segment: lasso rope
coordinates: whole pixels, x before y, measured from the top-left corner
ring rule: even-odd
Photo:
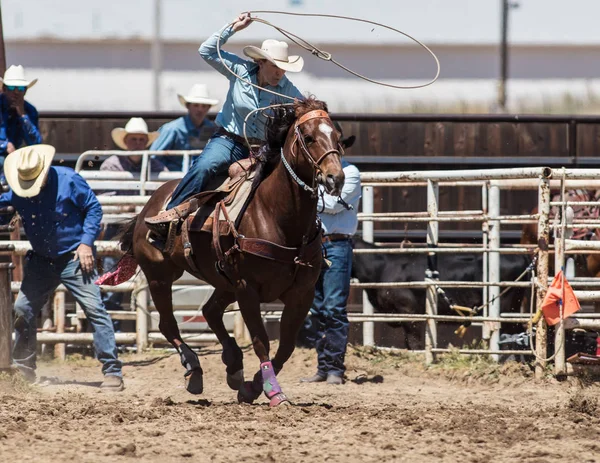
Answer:
[[[437,57],[430,48],[414,37],[406,33],[387,25],[373,21],[351,17],[338,15],[321,14],[299,13],[286,12],[270,10],[255,10],[253,11],[248,11],[249,14],[257,13],[278,14],[308,17],[318,17],[342,19],[365,23],[385,28],[400,34],[411,40],[427,51],[433,58],[436,64],[437,69],[435,77],[430,81],[424,84],[408,86],[395,85],[371,79],[350,69],[333,59],[333,55],[320,49],[309,42],[292,33],[272,24],[264,19],[258,18],[252,20],[273,27],[289,39],[317,57],[324,60],[329,61],[353,75],[372,83],[393,88],[402,89],[413,89],[422,88],[431,85],[438,79],[440,72],[440,64]]]
[[[334,59],[332,54],[320,49],[314,45],[298,36],[261,18],[250,18],[254,21],[270,26],[277,30],[290,40],[319,58],[331,62],[349,73],[367,81],[375,84],[398,89],[413,89],[422,88],[431,85],[438,79],[440,72],[440,63],[433,51],[420,41],[412,36],[406,33],[387,25],[369,20],[339,15],[296,13],[271,10],[253,10],[253,11],[244,12],[250,14],[260,13],[289,15],[296,16],[333,18],[342,19],[365,23],[382,27],[400,34],[410,39],[426,50],[433,57],[437,68],[435,76],[432,80],[424,84],[408,86],[395,85],[371,79],[348,68]],[[294,98],[259,86],[240,76],[231,69],[222,59],[220,48],[223,32],[236,23],[233,22],[222,30],[217,41],[217,53],[221,61],[229,72],[236,77],[246,83],[261,90],[266,91],[274,95],[293,100]]]

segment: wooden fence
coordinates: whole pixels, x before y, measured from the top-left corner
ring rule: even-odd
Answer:
[[[530,166],[573,167],[590,167],[600,165],[600,117],[530,116],[502,115],[359,115],[338,114],[332,117],[341,124],[346,136],[353,134],[357,137],[356,144],[345,153],[349,160],[364,170],[384,170],[393,171]],[[71,165],[76,155],[90,149],[114,149],[109,132],[115,127],[122,127],[131,116],[145,117],[151,131],[168,121],[180,116],[184,113],[42,113],[40,123],[44,141],[55,146],[58,152],[57,161]],[[419,211],[425,208],[425,189],[395,188],[376,192],[376,211],[391,210]],[[440,206],[442,210],[476,209],[480,203],[478,196],[467,187],[440,192]],[[502,214],[518,214],[536,205],[537,197],[533,192],[506,192],[502,193]],[[424,234],[419,227],[379,224],[378,233],[396,235],[400,227],[406,237],[416,239]],[[446,230],[441,230],[441,236],[451,237],[454,231],[468,232],[473,226],[469,224],[454,224]],[[504,232],[512,239],[518,237],[518,227]]]

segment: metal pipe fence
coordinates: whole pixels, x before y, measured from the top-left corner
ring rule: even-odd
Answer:
[[[430,171],[403,173],[364,173],[361,177],[367,187],[363,189],[363,197],[372,202],[373,187],[390,187],[403,186],[426,187],[428,194],[428,212],[410,213],[406,212],[374,213],[370,210],[359,215],[363,225],[373,226],[374,222],[422,222],[428,224],[427,239],[427,248],[399,248],[359,249],[354,252],[358,254],[425,254],[430,255],[444,253],[482,253],[485,257],[482,279],[478,282],[433,281],[427,273],[422,282],[360,283],[353,286],[361,288],[434,288],[437,284],[441,287],[474,287],[485,288],[484,301],[489,308],[489,316],[475,318],[484,323],[484,338],[489,339],[489,351],[484,351],[496,358],[506,351],[500,351],[498,342],[501,324],[509,318],[500,317],[498,295],[502,287],[529,287],[533,284],[537,294],[537,309],[541,311],[541,305],[549,282],[548,267],[550,253],[557,254],[559,259],[580,249],[600,251],[600,242],[582,242],[565,239],[566,247],[559,240],[555,246],[551,246],[550,235],[550,210],[552,206],[565,208],[578,203],[564,200],[564,188],[600,187],[600,183],[597,179],[600,173],[598,169],[559,169],[541,168],[536,169],[521,169],[465,171],[458,172]],[[511,253],[531,253],[531,247],[500,248],[500,228],[504,223],[538,223],[538,247],[537,278],[532,282],[500,282],[500,255]],[[437,203],[436,189],[442,186],[480,186],[482,190],[482,211],[440,211],[430,205]],[[459,246],[439,247],[435,239],[439,222],[482,222],[482,246],[467,247]],[[500,190],[538,189],[538,214],[500,215]],[[425,303],[425,314],[420,316],[419,321],[427,321],[425,353],[427,363],[435,360],[436,353],[441,351],[437,346],[435,322],[440,320],[432,312],[433,302],[426,296]],[[536,326],[536,376],[542,376],[547,360],[547,328],[543,317]],[[588,326],[596,326],[594,322],[583,318],[569,318],[569,324],[561,323],[558,328],[557,347],[559,354],[555,360],[555,373],[560,374],[566,370],[564,358],[559,353],[564,351],[564,327],[582,323]],[[577,219],[562,224],[563,234],[568,230],[584,226],[600,226],[600,219]],[[581,301],[600,301],[600,291],[575,291]],[[562,191],[561,201],[550,201],[550,187],[560,187]],[[598,282],[573,280],[573,286],[598,287]],[[461,353],[475,353],[474,349],[461,349]],[[394,322],[403,319],[404,315],[393,317]],[[589,205],[599,205],[594,202],[585,202]]]
[[[600,187],[600,169],[553,169],[547,167],[498,169],[462,171],[373,172],[361,173],[363,188],[362,210],[359,214],[364,240],[373,243],[375,222],[403,222],[426,223],[427,247],[356,249],[355,254],[426,254],[429,261],[435,262],[436,255],[446,253],[480,253],[484,256],[481,280],[472,282],[439,280],[439,275],[431,270],[420,282],[352,283],[355,288],[425,288],[425,314],[376,314],[364,290],[362,314],[348,314],[352,322],[363,323],[363,344],[374,345],[374,322],[408,322],[421,321],[426,323],[425,354],[427,362],[434,362],[436,354],[449,350],[438,346],[437,322],[470,322],[483,325],[483,338],[489,342],[489,350],[459,349],[461,353],[488,354],[496,358],[511,351],[500,350],[499,337],[502,323],[524,323],[524,317],[501,314],[499,294],[502,288],[535,286],[539,310],[549,282],[548,267],[550,254],[555,253],[561,263],[569,253],[584,251],[600,251],[599,242],[582,242],[568,239],[565,235],[553,247],[550,238],[550,206],[565,209],[569,206],[579,204],[571,201],[551,201],[549,188]],[[95,190],[136,190],[141,194],[134,196],[97,196],[111,219],[125,218],[133,212],[117,208],[138,208],[147,202],[149,193],[169,179],[181,177],[189,166],[189,157],[202,151],[172,152],[156,152],[88,151],[81,156],[76,167]],[[500,231],[504,224],[538,223],[537,278],[532,282],[500,281],[500,254],[531,254],[532,246],[501,246]],[[151,319],[147,286],[141,275],[133,281],[103,290],[133,292],[133,310],[135,314],[136,332],[121,336],[124,343],[135,344],[140,351],[157,338],[149,329]],[[398,186],[423,187],[427,188],[427,210],[419,212],[375,212],[374,188]],[[437,287],[458,288],[481,288],[484,304],[482,316],[471,317],[438,315]],[[481,208],[477,210],[439,211],[439,187],[472,186],[481,190]],[[123,156],[132,154],[142,155],[142,171],[138,178],[130,174],[82,170],[86,160],[100,156],[115,155]],[[439,224],[452,222],[481,222],[482,244],[472,246],[439,244]],[[514,189],[532,189],[538,191],[538,214],[501,215],[500,191]],[[182,172],[156,174],[149,170],[149,157],[154,155],[180,155],[184,157],[184,168]],[[547,359],[547,335],[545,321],[541,319],[536,328],[536,375],[542,375]],[[582,317],[569,318],[559,327],[562,332],[558,348],[564,348],[564,330],[577,326],[598,326],[600,318]],[[67,335],[84,333],[58,333],[43,333],[40,342],[61,344],[87,342],[85,336],[72,337]],[[581,300],[600,300],[600,290],[594,290],[598,285],[592,280],[575,280],[572,285],[591,289],[576,293]],[[21,241],[2,242],[1,251],[23,256],[30,248],[29,243]],[[98,255],[119,253],[118,242],[96,241]],[[600,220],[580,220],[562,223],[562,231],[581,225],[600,225]],[[556,372],[565,371],[564,359],[558,355],[555,367]],[[271,311],[265,315],[265,321],[281,316]],[[12,291],[18,291],[18,284],[12,284]],[[196,340],[207,338],[199,335]],[[65,290],[59,286],[58,293]]]

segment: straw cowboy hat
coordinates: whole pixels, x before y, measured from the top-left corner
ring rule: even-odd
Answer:
[[[128,149],[125,143],[125,137],[129,134],[143,134],[148,136],[148,141],[146,147],[148,147],[158,138],[159,134],[157,131],[152,132],[148,132],[148,128],[146,123],[143,118],[134,117],[128,121],[124,128],[119,127],[115,128],[111,131],[111,136],[115,144],[120,148],[127,151]]]
[[[0,82],[7,86],[24,86],[30,88],[35,85],[38,79],[37,78],[30,81],[25,78],[25,74],[23,66],[19,65],[11,65],[5,72],[4,77],[0,79]]]
[[[55,148],[50,145],[41,144],[24,147],[16,150],[7,156],[4,163],[4,173],[7,181],[14,194],[24,198],[34,197],[38,195],[45,181],[55,153]]]
[[[302,70],[304,62],[302,57],[294,55],[288,57],[288,45],[286,42],[269,39],[263,42],[261,48],[253,46],[248,46],[244,47],[243,51],[245,55],[253,59],[258,60],[265,59],[274,64],[281,69],[291,72],[299,72]]]
[[[185,108],[188,103],[205,104],[213,106],[219,103],[219,100],[210,98],[207,86],[203,84],[195,84],[191,89],[187,95],[177,94],[179,101]]]

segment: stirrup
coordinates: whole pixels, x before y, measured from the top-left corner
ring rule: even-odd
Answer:
[[[175,219],[168,223],[147,224],[149,230],[146,236],[147,241],[164,254],[171,254],[174,250],[179,228],[183,220]],[[160,233],[155,232],[157,225],[160,226],[165,225],[165,228],[159,227]],[[162,231],[166,228],[166,232]]]

